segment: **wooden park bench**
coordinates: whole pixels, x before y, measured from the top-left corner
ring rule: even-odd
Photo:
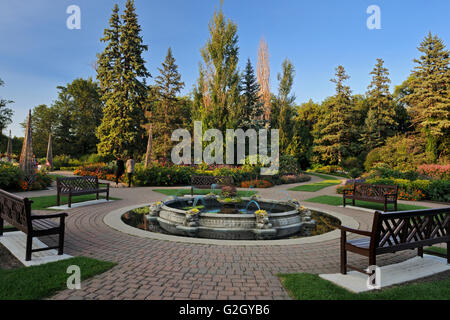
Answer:
[[[224,186],[228,186],[233,185],[233,178],[229,176],[192,176],[191,181],[191,196],[195,195],[194,194],[194,190],[195,188],[200,189],[211,189],[212,185],[216,185],[217,188],[220,188]]]
[[[31,211],[31,206],[32,202],[27,198],[22,198],[0,189],[0,236],[3,236],[4,221],[21,231],[27,235],[26,246],[26,261],[30,261],[33,253],[47,250],[58,249],[58,256],[63,254],[64,241],[65,219],[68,213],[60,213],[48,215],[33,215]],[[32,249],[32,239],[35,237],[48,236],[51,235],[59,235],[59,241],[58,246],[36,249]],[[59,219],[59,224],[53,221],[48,221],[51,219]]]
[[[110,187],[109,183],[103,184],[107,186],[101,189],[98,180],[98,176],[86,176],[84,177],[73,177],[57,178],[57,206],[60,206],[60,197],[64,195],[68,196],[68,207],[71,208],[72,200],[72,196],[75,196],[91,194],[96,194],[96,199],[99,200],[99,193],[106,193],[106,198],[109,202],[109,191]]]
[[[394,204],[394,211],[397,211],[398,186],[386,185],[376,185],[364,183],[355,182],[352,189],[344,189],[343,196],[343,207],[347,206],[346,205],[346,199],[352,199],[352,205],[355,206],[355,200],[360,200],[379,203],[384,203],[384,211],[387,212],[387,204]]]
[[[405,250],[412,249],[418,249],[418,255],[423,257],[423,247],[441,243],[447,243],[447,262],[450,263],[450,207],[445,208],[397,212],[384,212],[376,211],[374,217],[372,231],[362,231],[341,226],[341,273],[346,274],[348,268],[369,274],[363,270],[347,264],[347,251],[368,257],[370,266],[376,266],[376,256],[387,253],[394,253]],[[366,237],[352,240],[347,240],[347,232],[364,236]]]

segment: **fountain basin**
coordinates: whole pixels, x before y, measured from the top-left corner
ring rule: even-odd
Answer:
[[[204,238],[234,240],[277,239],[285,238],[297,234],[306,234],[315,226],[315,222],[310,220],[306,219],[297,204],[264,199],[258,199],[259,208],[254,208],[255,210],[259,209],[268,211],[268,220],[264,225],[257,221],[254,211],[243,209],[253,200],[250,198],[242,198],[242,202],[236,206],[240,213],[230,214],[221,213],[221,205],[215,198],[204,198],[201,202],[203,206],[197,215],[188,217],[188,210],[183,210],[194,202],[194,198],[188,197],[184,197],[167,201],[157,208],[150,209],[150,214],[148,218],[149,223],[156,223],[164,230],[169,233],[174,235]]]

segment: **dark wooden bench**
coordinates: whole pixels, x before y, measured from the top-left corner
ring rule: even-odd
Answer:
[[[346,274],[348,268],[362,272],[367,273],[363,270],[347,264],[347,251],[362,255],[368,257],[370,266],[376,265],[376,256],[387,253],[393,253],[410,249],[418,249],[418,255],[423,257],[423,247],[441,243],[447,243],[447,262],[450,263],[450,207],[445,208],[397,212],[375,212],[372,229],[371,231],[362,231],[341,226],[341,273]],[[347,232],[365,236],[365,238],[351,240],[347,240]]]
[[[195,188],[200,189],[210,189],[212,185],[216,184],[218,188],[222,188],[224,186],[228,186],[233,185],[233,178],[229,176],[192,176],[191,181],[191,196],[195,195],[194,194],[194,190]]]
[[[57,178],[57,206],[60,206],[60,197],[64,195],[68,196],[68,206],[70,209],[72,202],[72,196],[75,196],[91,194],[96,194],[96,199],[99,200],[99,193],[106,193],[106,198],[109,202],[109,191],[110,187],[109,183],[103,184],[107,186],[101,189],[97,176],[87,176],[83,177],[73,177]]]
[[[352,189],[344,189],[343,196],[343,206],[346,207],[346,199],[352,199],[352,205],[355,206],[355,200],[360,200],[379,203],[384,203],[384,211],[387,212],[387,204],[394,204],[394,211],[397,211],[398,186],[386,185],[376,185],[364,183],[355,182]]]
[[[33,253],[47,250],[58,249],[58,256],[63,254],[64,241],[65,219],[68,213],[62,213],[47,215],[33,215],[31,211],[31,206],[32,202],[27,198],[22,198],[0,189],[0,236],[3,236],[4,226],[4,221],[23,232],[27,235],[26,246],[26,261],[30,261]],[[59,235],[59,241],[58,246],[36,249],[32,249],[32,239],[35,237],[48,236],[51,235]],[[59,219],[59,224],[50,220],[51,219]]]

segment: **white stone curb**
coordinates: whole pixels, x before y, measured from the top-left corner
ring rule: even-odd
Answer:
[[[265,240],[261,241],[255,240],[225,240],[198,238],[182,237],[156,233],[151,232],[132,227],[124,223],[121,218],[123,214],[129,211],[151,205],[150,204],[142,204],[125,207],[112,211],[104,217],[104,223],[115,230],[131,235],[143,238],[147,238],[157,240],[196,244],[211,245],[234,246],[273,246],[296,245],[316,243],[339,239],[340,237],[340,231],[336,230],[320,235],[309,237],[294,239],[270,240]],[[352,228],[359,229],[359,223],[353,218],[349,216],[326,210],[316,208],[308,206],[307,208],[311,210],[325,213],[340,220],[342,225]]]

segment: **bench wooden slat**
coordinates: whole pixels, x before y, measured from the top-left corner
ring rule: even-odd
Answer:
[[[352,205],[355,205],[355,200],[366,201],[384,204],[384,210],[386,213],[388,204],[394,204],[394,210],[397,211],[398,186],[386,185],[376,185],[358,182],[355,182],[352,190],[345,190],[343,194],[343,206],[346,207],[346,199],[352,199]]]
[[[85,176],[83,177],[66,177],[57,179],[57,205],[60,206],[60,197],[64,195],[69,196],[68,202],[68,206],[70,209],[72,202],[72,196],[75,196],[91,194],[96,194],[97,201],[99,198],[99,193],[106,193],[106,197],[109,202],[109,191],[110,187],[109,183],[103,184],[107,187],[100,187],[99,181],[97,176]]]
[[[38,249],[32,249],[32,238],[40,236],[59,235],[59,242],[57,247],[59,256],[63,254],[64,242],[65,220],[67,213],[61,213],[49,215],[48,218],[44,215],[36,216],[31,213],[31,201],[27,198],[22,198],[0,189],[0,236],[3,236],[4,221],[13,226],[27,235],[26,246],[25,260],[30,262],[33,252],[55,249],[55,247]],[[60,223],[57,223],[50,219],[58,219]]]
[[[423,247],[441,243],[447,243],[447,260],[450,264],[450,207],[445,208],[421,210],[398,212],[384,212],[376,211],[375,213],[370,237],[348,240],[346,238],[346,232],[357,232],[357,230],[342,227],[341,234],[341,273],[346,274],[347,270],[347,251],[364,255],[369,257],[369,265],[376,265],[376,256],[381,254],[398,252],[403,250],[418,249],[419,256],[423,256]]]

